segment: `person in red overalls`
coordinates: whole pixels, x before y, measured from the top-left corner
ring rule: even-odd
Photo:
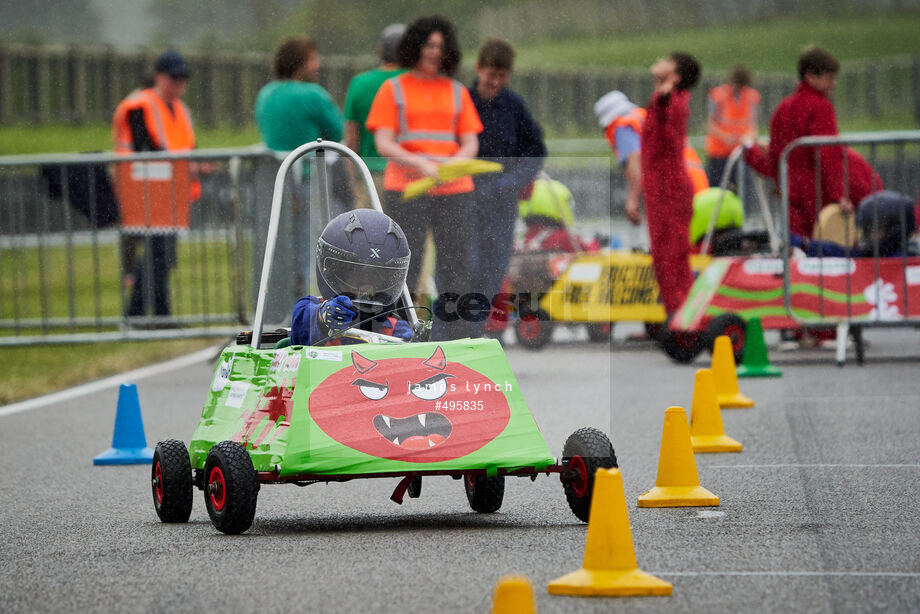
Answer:
[[[648,106],[641,141],[642,176],[653,266],[666,313],[671,315],[683,304],[693,282],[693,274],[688,260],[690,253],[689,227],[692,216],[693,185],[685,167],[683,150],[687,136],[690,90],[699,81],[701,66],[691,54],[675,52],[653,64],[651,68],[655,88]]]

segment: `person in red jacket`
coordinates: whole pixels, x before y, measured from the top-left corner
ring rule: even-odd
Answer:
[[[650,70],[656,85],[649,104],[641,138],[641,158],[642,176],[653,266],[666,313],[670,315],[682,305],[693,282],[693,274],[688,260],[690,253],[689,227],[693,212],[692,205],[694,189],[684,163],[684,144],[687,136],[690,90],[699,81],[701,66],[694,57],[686,53],[675,52],[655,63]]]
[[[746,141],[745,161],[761,175],[778,181],[780,155],[788,144],[797,138],[809,136],[837,136],[838,132],[835,110],[829,96],[836,84],[839,61],[827,51],[816,47],[812,47],[803,51],[798,60],[798,74],[800,81],[795,92],[781,101],[771,119],[769,150]],[[804,147],[795,149],[788,158],[789,217],[791,233],[806,237],[811,236],[818,212],[826,204],[839,203],[847,210],[852,209],[851,200],[847,199],[843,181],[843,148],[838,145],[818,148]],[[816,152],[820,157],[820,203],[816,193]]]

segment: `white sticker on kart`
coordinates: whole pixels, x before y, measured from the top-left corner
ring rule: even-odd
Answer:
[[[743,262],[743,270],[745,274],[752,275],[777,275],[783,273],[783,261],[779,259],[770,259],[752,258]]]
[[[567,280],[573,282],[596,282],[600,277],[602,267],[600,263],[574,263],[568,270]]]
[[[270,365],[270,372],[274,372],[279,370],[285,363],[288,357],[288,353],[289,353],[287,349],[281,349],[274,352],[273,359]]]
[[[215,375],[211,390],[218,393],[223,390],[229,382],[231,371],[232,373],[233,355],[229,359],[221,362]]]
[[[795,262],[800,273],[807,276],[816,276],[820,275],[830,277],[837,277],[855,273],[856,265],[855,260],[842,258],[806,258]]]
[[[289,373],[295,373],[299,370],[302,354],[301,352],[294,352],[289,355],[284,362],[282,368],[282,372]]]
[[[230,384],[230,388],[225,405],[229,407],[241,408],[247,394],[250,384],[247,382],[241,382],[237,381]]]
[[[341,362],[343,359],[343,354],[341,351],[310,349],[305,351],[307,358],[311,360],[317,360]]]

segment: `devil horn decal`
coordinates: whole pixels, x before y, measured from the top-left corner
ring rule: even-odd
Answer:
[[[352,360],[355,368],[359,373],[363,374],[371,370],[378,364],[377,362],[361,356],[358,352],[354,351],[352,354]]]
[[[428,359],[423,362],[424,365],[440,370],[446,369],[446,361],[444,353],[440,346],[437,346],[435,351]]]

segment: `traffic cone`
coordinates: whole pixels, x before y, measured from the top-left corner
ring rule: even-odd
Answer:
[[[782,375],[781,370],[770,364],[762,326],[760,318],[754,317],[749,320],[746,327],[745,340],[741,365],[737,369],[737,377],[777,377]]]
[[[533,589],[527,577],[522,575],[509,575],[500,578],[495,588],[491,613],[496,614],[537,614],[537,609]]]
[[[639,569],[637,565],[620,470],[614,469],[600,469],[596,472],[582,568],[549,582],[548,593],[558,595],[591,596],[624,596],[669,595],[674,591],[672,585]]]
[[[690,432],[693,452],[742,452],[742,444],[725,434],[713,375],[711,369],[700,369],[696,371],[691,409]]]
[[[136,386],[135,384],[121,384],[119,392],[112,444],[111,448],[93,458],[93,465],[143,464],[152,462],[154,452],[151,448],[147,447]]]
[[[723,335],[716,338],[714,345],[711,367],[715,378],[716,388],[718,395],[718,401],[721,408],[748,408],[754,406],[754,400],[739,391],[736,368],[731,340],[728,336]]]
[[[685,410],[681,407],[669,407],[665,414],[658,469],[655,487],[638,498],[638,507],[719,506],[719,497],[700,486]]]

